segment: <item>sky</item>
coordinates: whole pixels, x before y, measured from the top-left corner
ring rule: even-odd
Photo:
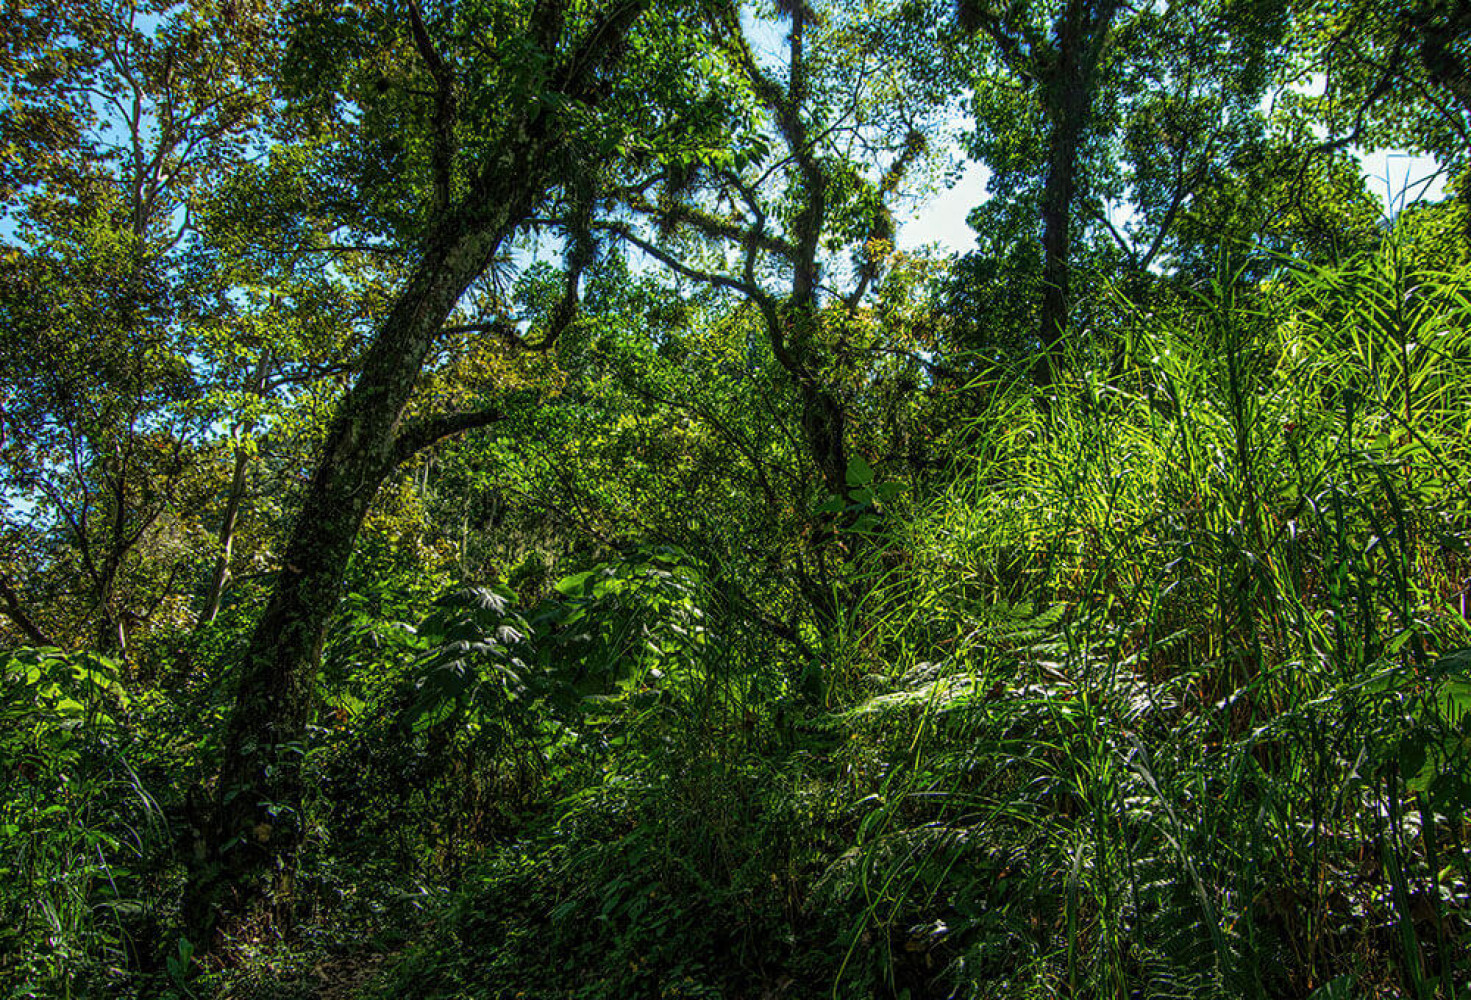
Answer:
[[[975,233],[966,223],[967,214],[986,197],[986,183],[990,173],[983,165],[968,161],[961,175],[952,187],[940,191],[905,219],[901,216],[896,242],[901,249],[913,250],[929,244],[936,244],[942,252],[964,254],[974,247]]]
[[[966,223],[968,212],[986,198],[987,169],[979,164],[965,160],[965,170],[950,188],[939,191],[901,220],[896,242],[901,249],[913,250],[931,244],[946,253],[964,254],[974,248],[974,233]],[[1386,219],[1392,221],[1405,207],[1418,201],[1438,201],[1444,197],[1444,177],[1435,159],[1391,149],[1369,150],[1356,148],[1369,192],[1378,198]],[[962,113],[951,120],[955,152],[960,150],[959,136],[975,126],[972,119]],[[1289,88],[1305,94],[1321,93],[1327,79],[1320,74]],[[1269,116],[1282,93],[1275,91],[1264,95],[1261,111]],[[1131,213],[1126,205],[1110,215],[1115,225],[1123,225]],[[771,43],[779,49],[780,37]],[[1320,139],[1327,134],[1318,128]]]
[[[1358,152],[1370,192],[1379,197],[1389,217],[1397,215],[1408,205],[1420,200],[1437,201],[1444,197],[1444,176],[1433,158],[1408,154],[1392,150],[1380,150],[1371,152]]]
[[[988,171],[980,164],[969,162],[954,185],[938,192],[930,199],[901,219],[896,241],[901,249],[914,250],[926,245],[935,245],[944,253],[964,254],[974,247],[974,233],[966,223],[967,213],[984,199]],[[1363,167],[1369,191],[1378,197],[1387,217],[1397,215],[1407,205],[1419,200],[1436,201],[1444,197],[1444,180],[1433,158],[1389,150],[1359,151],[1358,156]]]

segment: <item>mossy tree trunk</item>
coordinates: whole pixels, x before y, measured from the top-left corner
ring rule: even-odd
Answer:
[[[225,733],[213,815],[208,820],[203,851],[186,903],[186,920],[199,940],[208,941],[220,907],[252,895],[256,877],[288,860],[301,838],[299,766],[306,729],[315,707],[315,678],[327,629],[360,526],[382,482],[428,433],[423,427],[408,433],[399,425],[435,336],[467,286],[488,264],[510,220],[509,205],[497,221],[475,225],[452,219],[432,238],[397,303],[382,324],[364,362],[362,374],[339,407],[285,551],[273,592],[238,669],[234,706]]]
[[[429,217],[415,267],[371,340],[357,380],[339,406],[285,550],[273,591],[237,671],[234,706],[221,742],[221,764],[211,807],[203,820],[182,907],[190,938],[202,949],[213,946],[221,921],[243,916],[259,899],[270,872],[278,890],[289,892],[292,860],[304,834],[300,768],[308,725],[315,709],[317,667],[357,534],[380,486],[400,463],[436,440],[501,419],[495,408],[402,423],[427,357],[467,288],[484,272],[507,239],[568,179],[558,174],[575,162],[575,131],[558,108],[596,106],[603,75],[625,50],[626,35],[648,5],[646,0],[612,2],[575,43],[557,50],[570,5],[554,1],[535,5],[525,35],[548,56],[541,79],[550,99],[505,108],[496,149],[477,164],[459,167],[456,131],[460,87],[451,65],[435,51],[416,4],[409,3],[413,40],[436,87],[435,113],[429,128],[434,176],[428,189]],[[575,307],[576,279],[569,275],[568,300]],[[454,178],[469,174],[462,187]]]

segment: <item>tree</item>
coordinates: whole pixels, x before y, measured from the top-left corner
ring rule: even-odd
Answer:
[[[1078,191],[1079,160],[1094,113],[1101,69],[1120,6],[1117,0],[1069,0],[1056,9],[1016,5],[1003,10],[997,5],[969,0],[960,5],[960,20],[964,27],[985,32],[1001,61],[1013,75],[1036,88],[1046,138],[1045,175],[1039,199],[1042,259],[1040,279],[1041,301],[1037,325],[1038,352],[1031,372],[1040,385],[1052,381],[1052,357],[1067,329],[1074,202]]]
[[[800,443],[803,480],[815,471],[818,495],[798,498],[810,544],[795,559],[796,582],[825,632],[836,619],[834,570],[853,556],[856,540],[833,546],[838,527],[853,518],[816,507],[844,507],[853,466],[853,405],[845,382],[860,381],[853,373],[892,363],[920,369],[925,361],[881,323],[863,315],[878,299],[894,256],[893,204],[925,166],[932,134],[945,116],[944,75],[937,72],[936,20],[926,5],[895,3],[853,10],[837,5],[778,5],[774,21],[749,17],[735,4],[723,4],[721,37],[711,58],[708,96],[742,124],[729,152],[709,160],[670,155],[635,177],[622,196],[645,229],[618,218],[601,224],[627,244],[642,250],[683,278],[739,296],[750,306],[754,327],[796,401],[795,427],[782,429]],[[780,57],[762,51],[782,24],[787,28]],[[748,453],[745,459],[760,467],[761,457]]]
[[[1471,136],[1471,21],[1464,5],[1444,0],[1420,0],[1410,3],[1387,3],[1382,0],[1362,0],[1346,5],[1300,0],[1292,6],[1298,27],[1294,52],[1301,75],[1321,74],[1322,88],[1305,103],[1329,131],[1328,137],[1313,147],[1315,154],[1351,148],[1404,148],[1436,156],[1452,172],[1467,162]]]
[[[1242,282],[1259,282],[1285,258],[1329,267],[1374,249],[1383,238],[1380,204],[1368,191],[1358,159],[1345,152],[1316,156],[1304,162],[1304,152],[1316,142],[1306,122],[1279,117],[1270,133],[1258,141],[1243,144],[1225,165],[1226,169],[1204,186],[1179,213],[1173,240],[1173,278],[1178,282],[1205,285],[1219,276],[1223,258],[1240,262],[1233,268]],[[1283,169],[1297,163],[1298,169]],[[1256,258],[1248,267],[1246,258]]]
[[[754,306],[772,356],[786,373],[801,402],[801,439],[828,495],[842,494],[848,486],[848,415],[833,373],[861,349],[842,331],[842,318],[872,301],[893,250],[894,227],[891,206],[910,172],[924,159],[944,101],[919,59],[935,54],[924,9],[906,4],[853,14],[836,7],[780,7],[789,26],[783,67],[760,56],[734,5],[726,5],[720,50],[719,100],[734,106],[747,125],[731,154],[711,162],[667,161],[625,194],[636,215],[655,224],[652,236],[615,221],[606,227],[684,277],[738,294]]]
[[[45,536],[30,548],[84,586],[49,603],[69,606],[50,638],[63,642],[90,626],[98,648],[127,656],[132,631],[191,582],[188,536],[197,528],[180,517],[180,491],[199,488],[199,442],[208,422],[193,404],[208,374],[195,370],[193,321],[204,295],[179,279],[185,253],[197,235],[193,221],[215,178],[243,160],[251,133],[268,110],[261,86],[273,58],[265,4],[160,1],[142,4],[79,0],[6,22],[3,59],[12,74],[0,135],[11,151],[0,179],[17,242],[0,263],[0,305],[5,325],[0,357],[10,397],[6,402],[6,488],[13,533]],[[46,566],[33,561],[22,571],[29,587],[47,577]],[[16,624],[23,597],[10,584],[7,612]]]
[[[431,8],[427,13],[413,2],[391,8],[312,2],[292,8],[287,113],[301,123],[305,142],[323,151],[315,167],[339,195],[344,227],[361,245],[406,249],[403,281],[387,304],[361,360],[361,370],[337,410],[283,557],[274,590],[237,670],[237,696],[225,735],[214,811],[186,901],[186,916],[198,940],[208,940],[226,888],[245,904],[259,891],[255,876],[289,857],[302,833],[297,764],[312,708],[315,669],[354,539],[378,488],[401,462],[437,440],[500,420],[498,406],[406,418],[426,361],[462,300],[510,244],[557,201],[576,202],[575,178],[591,160],[614,151],[640,121],[662,59],[677,53],[657,46],[678,41],[678,24],[665,21],[658,42],[639,36],[649,5],[643,0],[585,3],[566,0]],[[565,299],[546,335],[553,338],[575,309],[585,244],[570,238]]]
[[[1051,382],[1056,349],[1075,318],[1078,262],[1087,258],[1099,272],[1118,271],[1138,286],[1176,250],[1176,225],[1194,197],[1228,172],[1228,164],[1266,128],[1258,105],[1277,74],[1276,53],[1286,26],[1283,1],[1130,7],[1105,0],[1003,5],[977,0],[961,4],[960,23],[981,38],[972,75],[976,125],[971,151],[992,169],[991,198],[972,217],[987,248],[962,264],[956,295],[994,313],[987,336],[1032,320],[1031,344],[1009,345],[1032,355],[1031,372],[1038,384]],[[1010,301],[984,302],[1004,294]]]

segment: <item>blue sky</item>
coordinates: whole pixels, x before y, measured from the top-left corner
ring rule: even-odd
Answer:
[[[952,187],[938,191],[927,201],[901,217],[897,242],[901,248],[913,250],[928,244],[936,244],[942,252],[963,254],[974,247],[974,233],[966,223],[966,216],[975,205],[984,200],[988,172],[981,164],[967,163],[964,172]],[[1359,151],[1369,191],[1378,197],[1388,217],[1399,213],[1406,205],[1418,200],[1436,201],[1444,196],[1444,181],[1433,158],[1408,154],[1393,150]]]

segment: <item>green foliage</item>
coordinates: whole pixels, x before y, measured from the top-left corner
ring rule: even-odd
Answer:
[[[159,849],[167,846],[166,823],[160,807],[135,767],[134,742],[123,722],[131,704],[114,662],[92,653],[66,654],[54,649],[19,648],[5,654],[0,673],[0,871],[0,975],[14,989],[83,995],[102,988],[118,969],[151,961],[157,930],[157,886],[151,879]]]
[[[21,649],[9,654],[5,666],[6,700],[3,719],[11,733],[19,731],[38,743],[52,744],[65,739],[67,731],[83,725],[114,725],[108,711],[127,707],[127,695],[120,683],[117,664],[90,651],[70,657],[54,649]]]
[[[504,587],[467,587],[440,601],[437,609],[420,625],[419,634],[430,646],[417,669],[418,698],[411,710],[414,729],[420,731],[454,720],[476,722],[485,714],[502,715],[506,704],[526,695],[528,666],[517,654],[525,647],[531,631],[522,618],[508,612],[515,594]]]
[[[745,790],[745,763],[704,768],[721,737],[680,723],[682,765],[668,771],[661,726],[630,730],[606,752],[624,782],[596,782],[561,803],[528,856],[498,858],[401,974],[436,977],[442,991],[492,996],[531,965],[562,994],[610,981],[626,992],[742,988],[691,972],[691,953],[728,970],[730,941],[684,931],[666,948],[671,926],[733,926],[763,942],[760,961],[856,995],[939,989],[986,997],[1135,991],[1205,997],[1369,990],[1386,981],[1444,997],[1462,974],[1444,922],[1464,892],[1465,622],[1437,597],[1465,552],[1459,334],[1466,296],[1459,276],[1406,273],[1390,253],[1347,271],[1292,275],[1264,307],[1237,298],[1230,278],[1172,316],[1136,317],[1127,365],[1111,381],[1085,372],[1029,423],[998,393],[972,471],[895,537],[910,553],[902,576],[873,563],[843,648],[856,667],[833,674],[837,712],[785,722],[770,713],[763,794]],[[779,898],[746,883],[736,857],[798,879]],[[481,949],[506,957],[489,968],[455,965],[449,956]],[[873,468],[853,460],[851,491],[873,490]],[[559,589],[583,597],[599,577],[576,574]],[[1351,874],[1361,857],[1374,867],[1373,888]],[[1417,843],[1414,822],[1438,831]]]
[[[636,685],[660,667],[675,670],[707,640],[700,603],[701,577],[684,552],[668,546],[633,553],[559,580],[554,588],[562,599],[549,599],[531,614],[532,625],[548,635],[541,656],[553,668],[570,674],[581,690],[605,692]]]
[[[495,2],[79,3],[26,6],[0,30],[10,106],[0,114],[0,189],[10,200],[0,274],[0,776],[0,992],[15,996],[830,997],[1465,997],[1471,929],[1471,430],[1463,15],[1438,2],[965,3],[809,4]],[[240,681],[251,646],[302,637],[260,611],[298,579],[283,545],[294,509],[323,476],[354,501],[315,661],[278,686]],[[419,307],[420,252],[505,208],[513,220],[458,249],[486,260],[428,317],[420,367],[381,382],[408,399],[382,426],[361,484],[318,455],[367,433],[340,401],[367,367],[396,363],[373,331]],[[1075,56],[1096,57],[1075,151],[1069,334],[1041,392],[1031,382],[1044,289],[1041,215]],[[947,169],[956,95],[972,110],[965,147],[992,170],[973,253],[956,262],[896,252],[899,215]],[[213,937],[188,934],[179,888],[217,830],[204,803],[259,782],[257,817],[219,837],[233,849],[274,849],[285,809],[301,839],[218,895],[264,890]],[[1388,140],[1438,152],[1457,174],[1450,198],[1383,217],[1349,148]],[[562,87],[579,52],[629,12],[639,16],[573,99]],[[238,692],[280,754],[230,744],[227,705]],[[1092,53],[1079,50],[1072,17],[1092,18]],[[409,456],[394,443],[428,427],[434,440]],[[262,773],[217,782],[248,756]]]

